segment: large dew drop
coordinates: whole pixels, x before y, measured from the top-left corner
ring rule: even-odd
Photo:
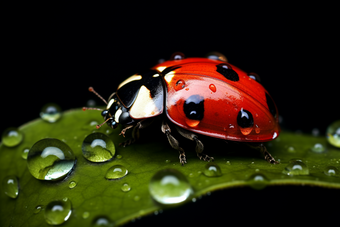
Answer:
[[[114,144],[110,138],[104,134],[102,133],[92,133],[85,138],[83,142],[82,147],[83,156],[88,160],[92,162],[104,162],[109,160],[112,159],[115,153],[115,148]]]
[[[152,178],[149,185],[149,191],[153,199],[159,203],[167,205],[170,204],[177,204],[182,202],[186,200],[190,197],[193,192],[193,190],[190,184],[184,175],[180,172],[176,170],[172,169],[165,169],[157,172]]]
[[[9,147],[13,147],[21,143],[23,139],[23,133],[16,128],[15,128],[12,127],[5,130],[2,135],[2,142],[5,146]]]
[[[13,176],[8,176],[4,178],[2,182],[2,188],[5,194],[10,197],[16,199],[19,193],[19,185],[17,177]]]
[[[73,168],[75,164],[75,157],[70,147],[66,144],[60,140],[51,138],[46,138],[48,139],[43,139],[35,143],[30,150],[27,157],[27,165],[30,172],[36,179],[43,180],[56,180],[64,178]]]
[[[45,213],[45,219],[48,224],[53,225],[59,225],[63,223],[68,220],[72,212],[71,203],[69,199],[67,198],[62,199],[64,200],[56,200],[51,202],[46,206]]]
[[[326,132],[329,143],[336,147],[340,147],[340,120],[333,122],[327,129],[327,132]]]

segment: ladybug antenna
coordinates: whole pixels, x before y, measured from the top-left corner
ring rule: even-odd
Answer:
[[[107,105],[107,101],[94,90],[93,87],[89,87],[89,91],[93,93],[98,97]]]
[[[97,108],[87,107],[83,107],[82,110],[84,111],[89,110],[93,110],[104,111],[104,109]]]
[[[104,122],[98,125],[96,125],[97,130],[98,129],[102,126],[108,121],[112,118],[107,118]]]

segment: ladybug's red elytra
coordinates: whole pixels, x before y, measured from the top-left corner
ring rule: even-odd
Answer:
[[[228,141],[246,142],[251,146],[260,150],[266,160],[270,163],[277,164],[275,160],[267,150],[263,142],[274,140],[279,136],[278,110],[274,102],[269,94],[260,83],[259,76],[254,73],[247,73],[228,62],[225,56],[214,51],[205,58],[186,58],[180,53],[175,53],[170,60],[161,63],[144,72],[131,76],[119,84],[118,88],[109,98],[107,102],[92,88],[88,89],[93,92],[107,104],[106,110],[101,110],[105,121],[99,127],[106,123],[112,128],[116,128],[119,123],[125,127],[122,131],[123,136],[127,129],[133,128],[132,138],[122,145],[128,145],[136,141],[139,136],[139,130],[148,126],[157,115],[164,115],[161,130],[167,137],[170,145],[180,153],[179,158],[182,165],[187,162],[184,150],[180,147],[177,139],[173,137],[168,121],[172,123],[179,133],[186,138],[196,142],[196,152],[199,158],[208,161],[214,159],[203,153],[204,145],[198,138],[199,134]],[[83,109],[97,109],[84,107]]]

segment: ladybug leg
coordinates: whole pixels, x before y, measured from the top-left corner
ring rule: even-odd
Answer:
[[[204,147],[203,143],[199,140],[197,135],[193,133],[182,128],[176,126],[177,131],[184,137],[188,139],[196,142],[196,146],[195,150],[197,154],[198,157],[202,160],[202,159],[205,161],[213,161],[214,159],[213,157],[209,157],[209,156],[203,153]]]
[[[171,130],[169,126],[166,122],[167,121],[163,121],[162,124],[161,129],[163,133],[167,136],[169,143],[173,148],[179,151],[180,155],[179,156],[180,162],[183,166],[186,162],[186,158],[184,150],[179,146],[179,142],[171,135]]]
[[[133,143],[139,139],[140,135],[139,130],[144,128],[150,125],[153,121],[153,119],[146,119],[138,122],[137,124],[128,126],[121,131],[120,135],[123,135],[125,138],[125,133],[127,129],[133,128],[132,134],[132,138],[128,139],[128,140],[121,143],[119,145],[124,147],[129,145]]]
[[[272,156],[267,150],[267,149],[263,143],[251,143],[248,145],[254,148],[259,150],[264,157],[264,159],[268,162],[272,164],[278,164],[279,162],[275,160]]]

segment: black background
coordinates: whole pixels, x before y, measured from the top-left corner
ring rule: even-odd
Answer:
[[[211,51],[218,51],[226,55],[230,62],[248,72],[255,72],[260,75],[262,83],[274,99],[283,118],[283,126],[291,131],[300,130],[309,133],[316,127],[323,134],[328,124],[339,119],[339,74],[338,70],[339,54],[338,14],[333,5],[291,5],[280,3],[260,5],[260,3],[233,5],[227,2],[184,4],[167,4],[154,1],[149,3],[134,3],[107,5],[98,5],[79,3],[79,5],[12,5],[3,7],[2,35],[1,98],[1,131],[11,126],[18,127],[24,123],[39,117],[40,107],[49,102],[55,102],[64,110],[85,106],[90,98],[101,104],[100,100],[87,90],[91,85],[106,99],[124,78],[156,64],[160,58],[168,59],[173,52],[180,51],[187,56],[202,56]],[[251,198],[261,196],[257,191],[240,189],[229,191],[242,200],[233,199],[231,205],[244,204],[248,211],[260,212],[252,202],[257,202]],[[194,207],[192,213],[197,214],[197,219],[203,216],[205,208],[212,209],[217,205],[208,202],[202,207]],[[268,189],[272,201],[285,191]],[[297,201],[303,197],[292,192],[292,200]],[[260,220],[266,215],[261,213],[255,216]],[[230,220],[234,218],[233,211],[229,208]],[[251,193],[252,196],[243,197],[242,193]],[[268,204],[268,199],[264,196],[263,205]],[[305,197],[303,204],[310,199]],[[217,193],[217,198],[222,195]],[[179,215],[175,213],[174,218]]]

